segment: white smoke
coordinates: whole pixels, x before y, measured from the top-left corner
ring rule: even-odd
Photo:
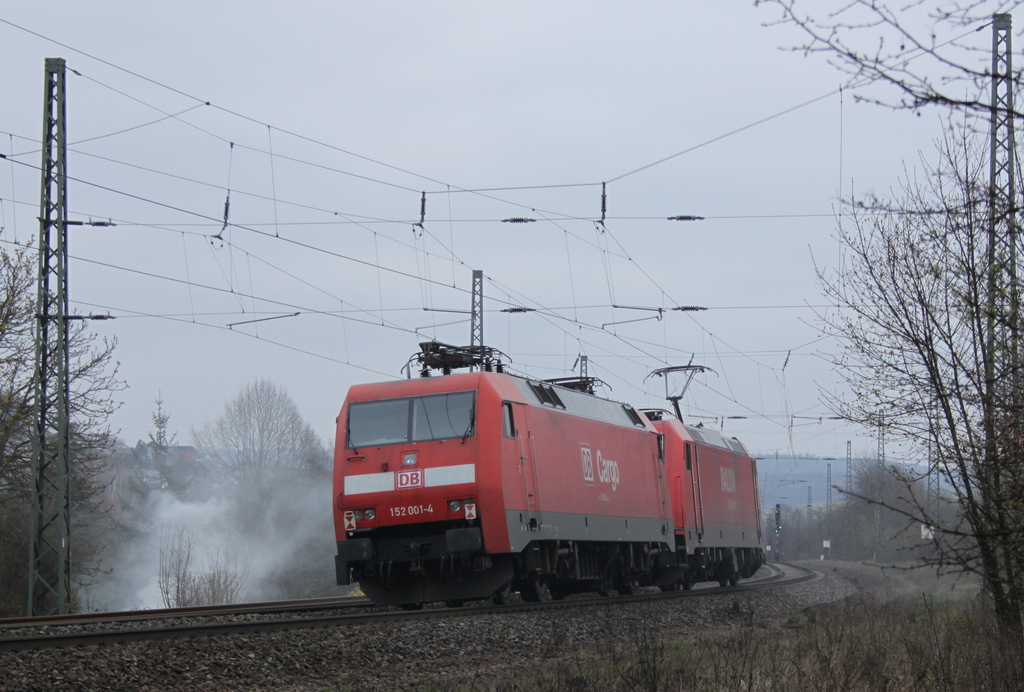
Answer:
[[[330,482],[293,480],[281,486],[263,510],[264,522],[259,531],[250,531],[239,525],[239,503],[246,498],[233,498],[222,492],[200,502],[183,501],[166,491],[154,491],[149,495],[144,526],[136,529],[131,538],[120,545],[110,546],[110,564],[92,585],[83,589],[82,610],[127,610],[165,607],[159,578],[161,537],[184,529],[193,542],[193,569],[199,571],[215,563],[244,573],[245,583],[241,591],[241,601],[256,601],[343,594],[344,589],[335,585],[333,562],[335,550],[331,510]]]

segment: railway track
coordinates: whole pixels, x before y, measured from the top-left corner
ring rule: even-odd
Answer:
[[[94,622],[125,622],[175,618],[198,617],[222,615],[259,614],[286,612],[300,612],[362,606],[371,607],[369,599],[363,596],[336,597],[221,605],[111,612],[102,612],[0,619],[0,631],[17,628],[47,626],[74,626]]]
[[[369,600],[362,597],[346,597],[338,599],[312,599],[254,604],[114,613],[106,613],[0,620],[0,652],[120,643],[151,640],[334,627],[372,623],[409,621],[583,607],[709,596],[788,586],[815,578],[817,574],[810,569],[779,562],[786,570],[770,565],[774,573],[765,577],[745,581],[733,587],[706,586],[680,592],[640,594],[615,598],[581,597],[543,603],[517,603],[505,606],[471,605],[460,608],[429,608],[417,611],[371,609],[367,612],[270,618],[260,616],[302,612],[335,611],[370,607]],[[213,617],[245,618],[213,622],[180,622],[170,625],[168,621]],[[40,630],[19,637],[16,631],[30,627]],[[52,632],[52,628],[75,628],[71,631]],[[152,622],[155,626],[138,626]],[[115,628],[118,623],[127,627]]]

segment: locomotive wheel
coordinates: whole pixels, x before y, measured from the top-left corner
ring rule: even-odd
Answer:
[[[492,595],[491,600],[497,605],[508,605],[511,601],[511,582],[508,582],[501,588]]]
[[[694,584],[694,580],[688,577],[684,577],[681,584],[683,590],[687,591],[691,590]]]
[[[730,586],[736,586],[738,583],[738,577],[739,576],[734,573],[728,578],[728,582]]]
[[[611,597],[615,595],[613,584],[613,578],[609,573],[605,572],[598,580],[597,591],[603,597]]]
[[[552,600],[552,593],[545,579],[542,575],[535,573],[530,573],[527,578],[526,585],[522,592],[522,596],[525,601],[532,602],[546,602]]]
[[[464,605],[464,601],[457,599],[450,600],[446,600],[445,605],[449,608],[459,608]]]
[[[677,581],[670,584],[662,585],[659,587],[662,592],[674,592],[680,590],[681,586],[680,582]]]
[[[401,608],[404,610],[412,611],[416,610],[420,610],[424,607],[422,602],[417,603],[409,603],[401,604]]]

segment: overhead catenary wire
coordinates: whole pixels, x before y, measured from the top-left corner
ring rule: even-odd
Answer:
[[[42,39],[48,41],[103,64],[197,102],[202,105],[211,107],[238,118],[262,126],[270,127],[270,124],[251,116],[214,104],[208,100],[200,98],[133,71],[41,34],[4,19],[0,18],[1,22]],[[380,166],[440,185],[469,192],[464,188],[454,186],[434,178],[411,171],[316,139],[290,130],[277,127],[278,131],[301,140]],[[525,206],[483,194],[487,197],[525,208]],[[556,212],[548,212],[557,215],[567,217]]]
[[[617,181],[744,131],[796,111],[839,93],[836,89],[762,118],[678,152],[618,175],[603,182],[578,182],[532,186],[473,188],[454,186],[426,175],[418,173],[282,128],[277,128],[280,132],[304,141],[320,146],[396,171],[447,187],[450,195],[452,186],[457,192],[474,193],[522,189],[538,189],[568,187],[595,186]],[[5,19],[0,18],[0,22],[76,53],[90,59],[196,102],[258,125],[270,128],[270,124],[256,118],[213,103],[166,84],[34,31]],[[905,64],[936,50],[971,35],[985,26],[974,28],[935,46],[913,46],[893,56],[891,60]],[[854,78],[847,86],[851,89],[866,85],[872,81],[871,77]]]
[[[835,95],[837,89],[821,95],[739,127],[657,160],[611,178],[606,182],[613,183],[636,174],[723,140],[807,107]]]
[[[523,205],[493,197],[487,194],[452,185],[443,181],[336,146],[284,128],[277,127],[278,131],[291,137],[347,155],[376,165],[440,185],[445,185],[449,191],[453,188],[457,190],[479,194],[492,199],[525,208]],[[90,58],[178,94],[225,113],[260,126],[271,127],[271,125],[259,119],[213,103],[167,85],[93,56],[68,45],[59,42],[5,20],[0,20],[16,28],[32,34]],[[401,188],[411,192],[415,189],[383,181],[372,179],[342,171],[338,171],[381,184]],[[548,212],[559,216],[558,212]]]
[[[245,225],[236,223],[229,223],[228,227],[241,229],[264,237],[275,238],[279,241],[364,265],[409,278],[417,278],[412,274],[356,258],[347,255],[311,245],[295,239],[280,236]],[[218,219],[207,214],[190,210],[177,206],[119,190],[83,179],[67,176],[67,180],[76,182],[108,192],[190,216],[201,218],[219,225],[223,223],[223,219]],[[21,161],[16,161],[20,165],[37,171],[39,167]],[[450,287],[468,293],[468,289],[460,289],[456,287]],[[447,284],[439,284],[447,287]]]
[[[183,208],[149,199],[82,179],[69,177],[72,180],[117,194],[123,195],[133,199],[149,202],[158,206],[191,215],[212,220],[212,218],[204,214],[183,209]],[[220,239],[221,235],[229,226],[242,228],[258,233],[264,232],[237,224],[229,224],[230,198],[230,186],[224,188],[226,193],[225,210],[225,218],[221,220],[221,232],[212,237]],[[36,167],[24,162],[17,162],[24,166],[35,168]],[[379,268],[388,269],[376,263],[367,263]],[[311,249],[318,249],[311,246],[305,245]],[[375,243],[378,235],[374,233]]]
[[[842,86],[836,89],[769,115],[680,151],[611,178],[606,182],[615,182],[697,150],[709,145],[807,107],[837,94],[842,95]],[[989,22],[981,25],[937,45],[931,46],[912,46],[891,57],[890,60],[897,63],[901,62],[905,64],[964,38],[984,28]],[[846,88],[853,89],[872,83],[873,79],[867,75],[851,79]]]
[[[354,319],[336,311],[328,311],[254,294],[241,292],[231,287],[216,286],[159,274],[139,269],[117,265],[109,262],[69,254],[69,259],[80,262],[150,278],[188,286],[194,288],[230,295],[237,298],[246,298],[268,304],[299,311],[305,314],[331,316],[376,326],[382,326],[399,331],[412,332],[395,323],[388,321],[381,322],[375,318],[373,321]],[[356,312],[369,316],[373,314],[368,310],[359,308]],[[245,308],[240,304],[240,314],[247,314]],[[0,243],[15,244],[11,241],[0,239]],[[337,299],[337,297],[323,291],[330,298]],[[259,261],[265,261],[255,257]]]
[[[29,29],[4,18],[0,18],[0,22],[54,44],[87,58],[166,90],[188,99],[217,109],[234,116],[262,126],[269,124],[257,119],[214,104],[210,101],[196,96],[92,54],[75,47]],[[363,160],[436,183],[443,184],[428,177],[364,156],[327,144],[306,136],[294,133],[282,128],[277,129],[282,132],[308,142],[327,147]]]
[[[319,251],[343,257],[347,259],[356,261],[375,267],[379,270],[391,271],[389,268],[381,266],[378,262],[370,263],[353,258],[339,255],[336,253],[331,253],[320,248],[312,247],[302,243],[296,243],[302,246]],[[635,348],[636,344],[629,344],[630,339],[616,335],[617,338],[622,340],[624,344],[628,344]],[[589,325],[581,324],[581,327],[584,327],[592,329],[600,329],[594,325]],[[406,276],[412,276],[402,272],[397,272]],[[565,318],[559,316],[560,320]],[[288,241],[292,243],[297,241]],[[383,305],[382,300],[380,305]],[[640,349],[642,353],[644,350]]]
[[[336,359],[304,349],[297,348],[290,345],[253,335],[247,335],[257,339],[301,353],[351,366],[365,371],[392,377],[392,375]],[[123,267],[118,267],[109,264],[81,258],[74,258],[79,261],[102,265],[121,270],[176,282],[181,282],[181,280]],[[749,413],[760,415],[756,410],[721,392],[718,392],[709,386],[708,389],[737,405]],[[90,306],[108,310],[121,311],[137,314],[145,314],[140,312],[104,305],[89,304]],[[298,306],[257,296],[247,296],[258,300],[293,308]],[[194,322],[201,326],[228,329],[228,327],[201,322]],[[205,289],[223,292],[229,290],[217,287],[197,285]],[[314,314],[332,315],[330,311],[310,310],[305,310]],[[376,321],[372,322],[365,320],[353,320],[353,321],[377,325]],[[176,319],[169,316],[149,315],[165,319]],[[411,331],[397,326],[393,328],[403,331]],[[412,329],[413,334],[417,333]]]
[[[186,279],[188,286],[189,301],[193,324],[195,321],[195,309],[194,298],[192,288],[191,274],[189,265],[186,241],[184,231],[181,235],[183,252],[184,264],[186,272]]]
[[[347,216],[360,218],[359,222],[368,223],[373,222],[395,224],[403,224],[408,222],[401,219],[389,219],[377,217],[363,217],[353,212],[343,212],[336,209],[331,209],[294,201],[279,199],[272,195],[264,195],[236,188],[232,191],[237,195],[274,202],[284,205],[332,215],[344,214]],[[133,163],[100,155],[93,152],[80,151],[72,148],[68,149],[77,155],[93,158],[118,165],[221,191],[226,191],[226,186],[148,167]],[[358,223],[355,221],[343,222],[333,221],[303,222],[299,224],[294,222],[285,225],[324,225],[344,223]],[[264,224],[250,224],[253,225],[273,225],[281,222],[269,222]],[[242,147],[236,144],[238,148]]]
[[[251,338],[281,348],[322,360],[332,362],[390,379],[399,379],[399,375],[385,372],[353,363],[348,360],[343,360],[274,340],[263,337],[240,330],[232,329],[225,325],[219,325],[202,322],[192,322],[172,316],[143,313],[99,304],[74,301],[78,304],[99,309],[129,312],[142,317],[180,322],[206,328],[221,330],[232,334]]]
[[[223,186],[103,156],[90,152],[75,150],[75,153],[153,173],[213,188],[224,190]],[[772,218],[835,218],[835,211],[827,213],[778,214],[716,215],[700,217],[707,220],[765,219]],[[275,195],[268,196],[241,190],[234,190],[236,193],[301,208],[337,215],[341,212],[299,202],[278,199]],[[603,208],[601,217],[607,220],[644,220],[663,221],[665,216],[607,216]],[[343,223],[382,223],[405,224],[410,222],[405,219],[387,219],[363,216],[359,221],[347,221]],[[487,223],[502,220],[497,218],[487,219],[470,218],[466,219],[456,219],[449,212],[448,223]],[[234,143],[235,146],[289,160],[299,161],[285,156],[264,150]],[[367,178],[336,169],[309,162],[304,162],[310,165],[384,184],[388,183]],[[866,215],[878,215],[890,213],[901,213],[897,208],[886,210],[863,210],[859,213]],[[597,220],[597,217],[568,216],[560,215],[563,219],[589,222]],[[286,225],[308,225],[342,223],[337,221],[307,222],[291,222]],[[7,133],[12,137],[17,136],[31,141],[31,138]],[[350,212],[345,212],[345,216],[361,216]],[[414,191],[410,187],[398,186],[403,190]],[[420,191],[423,198],[429,193]],[[574,236],[585,242],[589,242],[579,236]],[[37,149],[26,153],[38,153]],[[279,226],[279,220],[271,223]],[[250,225],[272,225],[270,224],[246,224]],[[221,138],[226,144],[229,140]],[[421,213],[421,224],[424,217]]]
[[[295,348],[290,346],[286,344],[281,344],[277,342],[270,341],[266,339],[260,339],[262,340],[282,346],[286,348],[290,348],[297,351],[310,354],[319,357],[323,357],[319,354],[313,353],[307,350]],[[720,392],[715,392],[724,398],[732,401],[745,410],[749,413],[757,411],[725,395]],[[380,372],[367,368],[363,368],[350,363],[344,363],[360,369],[365,370],[369,372]],[[372,322],[361,320],[353,320],[359,322],[363,322],[367,324],[376,324],[376,321]],[[204,287],[207,288],[211,288],[214,290],[218,290],[223,291],[227,289],[220,289],[216,287]],[[198,323],[204,326],[217,326],[204,323]],[[328,357],[327,360],[333,360],[337,362],[342,362]],[[264,301],[267,299],[262,298],[258,298],[262,301]],[[709,387],[710,391],[715,391],[714,389]],[[147,274],[146,272],[138,272],[140,273]],[[402,329],[400,326],[395,328]],[[597,348],[597,350],[602,350],[604,349]],[[128,271],[135,271],[133,270],[129,270],[125,269]],[[159,277],[162,278],[169,278],[167,277]],[[277,301],[271,301],[274,302],[281,302]],[[322,312],[321,310],[316,312]],[[329,314],[328,312],[323,314]],[[408,331],[406,328],[404,331]],[[379,373],[382,374],[387,374],[385,373]]]
[[[375,255],[376,262],[372,263],[371,266],[377,267],[378,275],[378,289],[379,287],[379,278],[380,274],[379,273],[382,269],[380,261],[379,254]],[[275,225],[273,236],[279,236],[278,229],[278,219],[275,218],[274,227]],[[383,304],[383,300],[379,300],[379,306],[381,315],[383,315],[385,309]],[[453,276],[452,285],[456,284],[455,283],[454,270],[455,265],[453,261]],[[580,217],[566,217],[572,220],[578,220]],[[563,236],[566,240],[568,244],[568,238],[563,230]],[[319,252],[324,250],[322,248],[312,248]],[[630,259],[627,252],[625,258],[632,262],[631,257]],[[619,246],[621,250],[622,247],[618,242],[618,240],[613,238]],[[443,285],[448,287],[448,284],[442,284],[438,282],[436,285]],[[652,278],[652,283],[656,286],[658,285]],[[250,296],[255,292],[250,289]],[[456,222],[450,218],[448,220],[453,223]],[[451,194],[449,194],[449,204],[451,199]],[[375,253],[380,252],[375,247]],[[606,216],[603,210],[602,211],[602,216]],[[575,305],[576,301],[574,296],[573,302]],[[184,234],[182,231],[182,237],[184,241]],[[448,246],[451,247],[453,243],[449,243]],[[276,192],[272,197],[276,198]],[[449,192],[456,192],[454,191],[449,189]],[[452,252],[452,256],[454,259],[454,252]],[[637,268],[643,270],[639,266]],[[268,129],[271,126],[267,125]],[[441,243],[442,247],[445,245]],[[450,213],[448,217],[451,217]],[[387,237],[386,235],[381,237]],[[574,322],[576,320],[570,320]],[[620,338],[617,335],[616,338]],[[623,340],[625,344],[626,340]],[[246,230],[251,230],[250,228]],[[624,253],[626,251],[623,249]],[[582,325],[579,327],[582,328]],[[376,235],[375,240],[376,242]],[[270,155],[273,156],[273,154]]]
[[[67,147],[75,147],[87,143],[107,138],[116,136],[155,125],[170,119],[177,119],[181,116],[203,106],[198,104],[176,113],[168,114],[161,118],[111,132],[93,136],[68,143]]]
[[[276,188],[276,179],[274,165],[273,145],[272,134],[272,128],[268,124],[267,128],[268,136],[268,150],[270,154],[269,158],[271,178],[271,185],[273,201],[273,206],[275,230],[275,236],[279,236],[278,220],[278,202]]]
[[[189,284],[195,288],[226,294],[234,294],[246,298],[251,298],[260,302],[300,311],[305,314],[322,315],[340,318],[395,330],[412,333],[412,330],[381,320],[360,320],[350,317],[339,315],[335,312],[317,309],[263,296],[256,296],[213,285],[192,282]],[[184,280],[137,269],[121,266],[93,259],[78,257],[72,257],[76,261],[134,274],[150,278],[181,284],[188,283]]]
[[[13,158],[10,162],[11,176],[11,199],[13,207],[11,212],[13,225],[13,232],[14,240],[17,241],[18,234],[17,215],[17,206],[15,186],[15,171]],[[14,146],[13,139],[13,135],[9,135],[9,149],[12,155]],[[6,228],[6,220],[4,224]]]

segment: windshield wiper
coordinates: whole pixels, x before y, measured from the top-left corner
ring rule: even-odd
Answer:
[[[461,438],[461,443],[464,444],[466,440],[473,430],[475,421],[475,409],[471,411],[469,423],[467,428],[465,432]]]

